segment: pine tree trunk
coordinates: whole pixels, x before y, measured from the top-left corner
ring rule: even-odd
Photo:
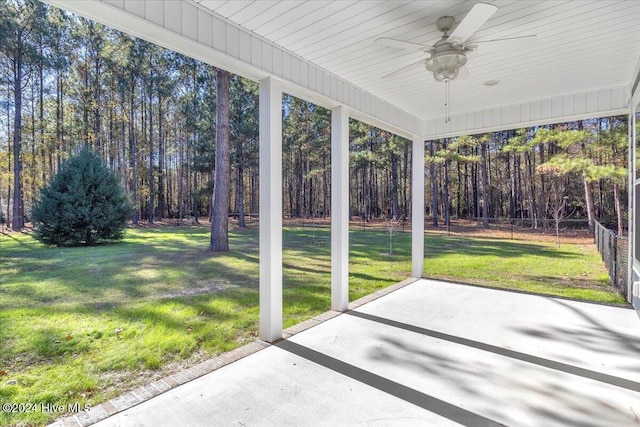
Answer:
[[[230,131],[229,116],[229,96],[230,76],[229,72],[218,69],[216,78],[217,90],[217,108],[215,162],[215,176],[214,193],[212,203],[212,214],[210,251],[229,251],[228,232],[228,225],[230,182],[230,144],[229,135]]]
[[[514,173],[516,176],[516,207],[521,219],[525,219],[525,213],[523,207],[523,200],[522,193],[523,195],[522,184],[522,178],[521,159],[520,154],[516,154],[514,158]]]
[[[429,167],[429,171],[431,184],[432,204],[432,224],[434,228],[438,228],[438,205],[436,172],[436,168],[435,163],[431,160]],[[430,148],[430,155],[433,159],[434,153],[434,141],[431,141]]]
[[[509,178],[509,213],[510,221],[514,221],[516,213],[515,210],[515,175],[512,169],[511,155],[507,153],[506,163],[507,165],[507,175]]]
[[[469,172],[469,168],[467,162],[464,165],[464,210],[467,218],[472,218],[473,214],[472,210],[470,206],[470,202],[472,198],[471,194],[470,183]]]
[[[94,65],[95,67],[95,75],[93,84],[94,86],[94,97],[92,101],[93,106],[94,126],[94,140],[95,146],[99,153],[101,153],[102,146],[101,127],[102,127],[101,120],[101,112],[100,107],[102,103],[101,98],[101,84],[100,80],[102,72],[102,58],[100,57],[97,51]]]
[[[132,79],[131,83],[130,104],[129,142],[131,174],[130,185],[129,185],[131,193],[133,210],[132,211],[132,222],[134,225],[138,225],[139,217],[138,189],[138,174],[137,151],[137,146],[135,132],[135,81]]]
[[[456,218],[460,219],[462,216],[461,208],[462,200],[462,194],[463,192],[461,186],[462,182],[462,172],[461,163],[459,162],[458,161],[456,165],[457,171],[458,188],[456,194]]]
[[[585,193],[585,197],[587,208],[588,225],[590,233],[594,234],[595,230],[595,219],[594,208],[593,195],[591,185],[587,180],[588,179],[583,178],[583,184]]]
[[[398,156],[394,151],[391,154],[391,188],[390,192],[391,202],[392,218],[397,221],[400,218],[398,196],[398,160]]]
[[[14,105],[15,111],[14,115],[13,146],[14,173],[13,204],[12,227],[12,231],[21,231],[24,226],[24,215],[22,209],[23,205],[22,200],[22,191],[21,172],[22,166],[20,153],[21,149],[22,91],[23,63],[23,53],[19,52],[16,59],[14,67],[14,79],[13,83],[14,89]]]
[[[546,191],[546,179],[545,174],[539,174],[540,178],[540,188],[539,195],[538,212],[538,216],[542,219],[544,228],[546,231],[548,228],[548,222],[546,208],[546,202],[547,198]],[[545,164],[544,145],[539,146],[540,161],[540,165]]]
[[[405,218],[409,217],[409,213],[408,189],[408,182],[409,148],[409,144],[405,143],[404,146],[403,164],[402,179],[403,182],[402,187],[402,211]]]
[[[616,182],[614,185],[614,197],[615,207],[617,219],[617,232],[618,236],[622,237],[624,233],[623,223],[623,219],[622,204],[620,193],[620,185]]]
[[[236,171],[236,190],[235,207],[238,217],[238,226],[245,229],[246,225],[245,221],[244,190],[244,140],[242,136],[237,138],[235,155]],[[242,117],[241,105],[237,104],[237,117]]]
[[[471,184],[472,206],[473,217],[478,222],[481,215],[480,210],[479,197],[478,180],[478,164],[474,162],[471,166]],[[477,148],[474,148],[474,154],[477,155]]]
[[[153,122],[153,110],[152,106],[153,100],[153,70],[152,68],[149,85],[149,111],[148,115],[149,129],[149,139],[148,143],[149,155],[149,167],[148,176],[149,184],[148,223],[154,223],[154,212],[155,208],[154,201],[155,192],[154,185],[154,165]],[[149,67],[153,67],[152,63]]]
[[[241,145],[238,147],[237,162],[236,196],[236,207],[238,214],[238,226],[242,228],[246,227],[245,219],[244,204],[244,184],[243,180],[244,170],[242,163],[242,149]]]
[[[326,156],[322,156],[323,168],[323,208],[322,213],[323,211],[323,217],[327,217],[330,210],[329,203],[329,193],[330,195],[329,184],[330,180],[327,168]]]
[[[6,216],[5,220],[7,223],[7,227],[11,227],[11,199],[13,195],[12,190],[11,179],[7,176],[6,208]],[[12,163],[12,146],[13,142],[8,139],[7,142],[7,171],[9,175],[13,169],[11,167]],[[10,108],[9,103],[7,103],[6,112],[7,113],[6,122],[7,126],[6,131],[7,135],[11,135],[11,123]],[[7,100],[10,95],[10,87],[11,83],[8,82],[7,87]]]
[[[295,191],[296,196],[295,199],[295,214],[296,218],[300,218],[302,215],[302,195],[303,181],[302,158],[302,152],[299,146],[297,150],[297,155],[295,161],[296,178]]]
[[[164,177],[165,153],[164,144],[165,142],[163,132],[163,119],[164,121],[162,106],[162,99],[159,94],[158,105],[158,199],[157,208],[158,218],[161,219],[165,217],[165,188]]]
[[[47,168],[45,168],[46,158],[47,153],[45,140],[44,101],[44,66],[41,62],[38,67],[39,81],[38,89],[39,105],[38,119],[39,137],[41,160],[41,173],[42,183],[47,183]],[[49,165],[48,163],[49,174],[52,174],[52,165],[51,158],[49,155]],[[37,197],[34,192],[33,197]]]
[[[487,190],[488,179],[487,166],[487,152],[486,143],[483,142],[481,145],[481,163],[482,197],[482,209],[483,229],[489,229],[488,213]]]
[[[444,174],[443,181],[444,207],[443,209],[445,218],[445,222],[448,231],[451,224],[450,219],[450,200],[449,177],[449,162],[447,159],[444,163]]]
[[[534,172],[535,168],[532,162],[532,158],[531,153],[525,152],[525,161],[528,172],[529,180],[528,188],[529,190],[529,200],[528,207],[529,205],[530,216],[532,220],[532,225],[530,226],[534,229],[537,229],[537,217],[535,197],[535,177]]]
[[[190,191],[190,194],[193,194],[193,201],[192,208],[193,220],[195,224],[199,224],[199,195],[197,191],[195,191],[199,188],[198,177],[198,171],[193,174],[193,191]]]

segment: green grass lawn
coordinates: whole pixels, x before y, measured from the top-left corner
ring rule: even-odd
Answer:
[[[539,243],[481,238],[458,238],[427,237],[425,252],[425,276],[487,286],[519,290],[598,302],[627,304],[620,294],[612,292],[607,272],[594,244],[563,244],[559,249],[554,242]]]
[[[206,226],[172,227],[129,229],[123,242],[92,247],[68,248],[46,248],[25,233],[0,234],[0,403],[97,404],[135,386],[163,376],[167,373],[255,339],[258,326],[258,234],[255,227],[230,232],[230,252],[221,254],[206,253],[209,235]],[[451,238],[429,235],[425,239],[425,276],[608,302],[625,302],[619,295],[608,292],[607,274],[593,245],[563,245],[559,250],[553,244],[484,239]],[[288,227],[284,232],[284,327],[289,326],[330,309],[330,230]],[[388,236],[385,232],[352,231],[350,237],[350,297],[351,301],[409,277],[411,267],[409,234],[394,234],[394,254],[388,255]],[[40,425],[52,420],[55,415],[39,412],[12,414],[0,411],[0,426],[26,422]]]

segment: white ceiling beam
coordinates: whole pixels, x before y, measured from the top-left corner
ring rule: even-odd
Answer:
[[[615,88],[549,98],[478,111],[452,115],[450,123],[445,123],[444,116],[431,119],[424,121],[423,136],[428,140],[468,135],[481,134],[489,132],[587,119],[629,114],[630,90],[626,84]]]

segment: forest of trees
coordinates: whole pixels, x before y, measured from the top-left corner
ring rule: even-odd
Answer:
[[[218,69],[32,0],[0,0],[0,201],[0,219],[20,231],[29,220],[40,189],[57,171],[69,156],[83,147],[94,149],[118,176],[133,205],[132,223],[172,218],[177,223],[210,218],[215,172]],[[458,218],[509,218],[531,219],[534,227],[553,217],[555,196],[561,193],[563,215],[623,225],[626,212],[627,117],[613,117],[486,135],[426,142],[425,210],[434,222]],[[287,94],[283,95],[283,211],[286,217],[328,217],[330,213],[330,111]],[[410,214],[411,141],[351,119],[350,128],[351,170],[351,215],[366,220],[386,217],[405,218]],[[229,85],[230,188],[228,209],[242,227],[246,215],[258,215],[258,84],[231,74]]]
[[[475,137],[469,136],[428,142],[426,146],[428,169],[431,184],[430,205],[433,219],[444,212],[444,222],[449,216],[458,217],[477,218],[486,224],[488,218],[527,219],[531,227],[548,226],[547,220],[558,216],[587,220],[589,228],[593,229],[595,220],[608,224],[622,234],[627,219],[628,191],[627,185],[628,141],[627,116],[592,119],[562,124],[499,132]]]

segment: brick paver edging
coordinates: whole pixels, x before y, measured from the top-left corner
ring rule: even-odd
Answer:
[[[91,425],[119,412],[123,411],[183,384],[209,373],[272,345],[259,339],[248,344],[228,352],[219,355],[182,371],[127,392],[115,398],[92,407],[89,411],[77,413],[57,420],[47,427],[83,427]],[[329,311],[283,330],[283,338],[285,339],[337,316],[342,313],[337,311]],[[410,284],[419,279],[410,278],[349,303],[349,310],[352,310]]]

